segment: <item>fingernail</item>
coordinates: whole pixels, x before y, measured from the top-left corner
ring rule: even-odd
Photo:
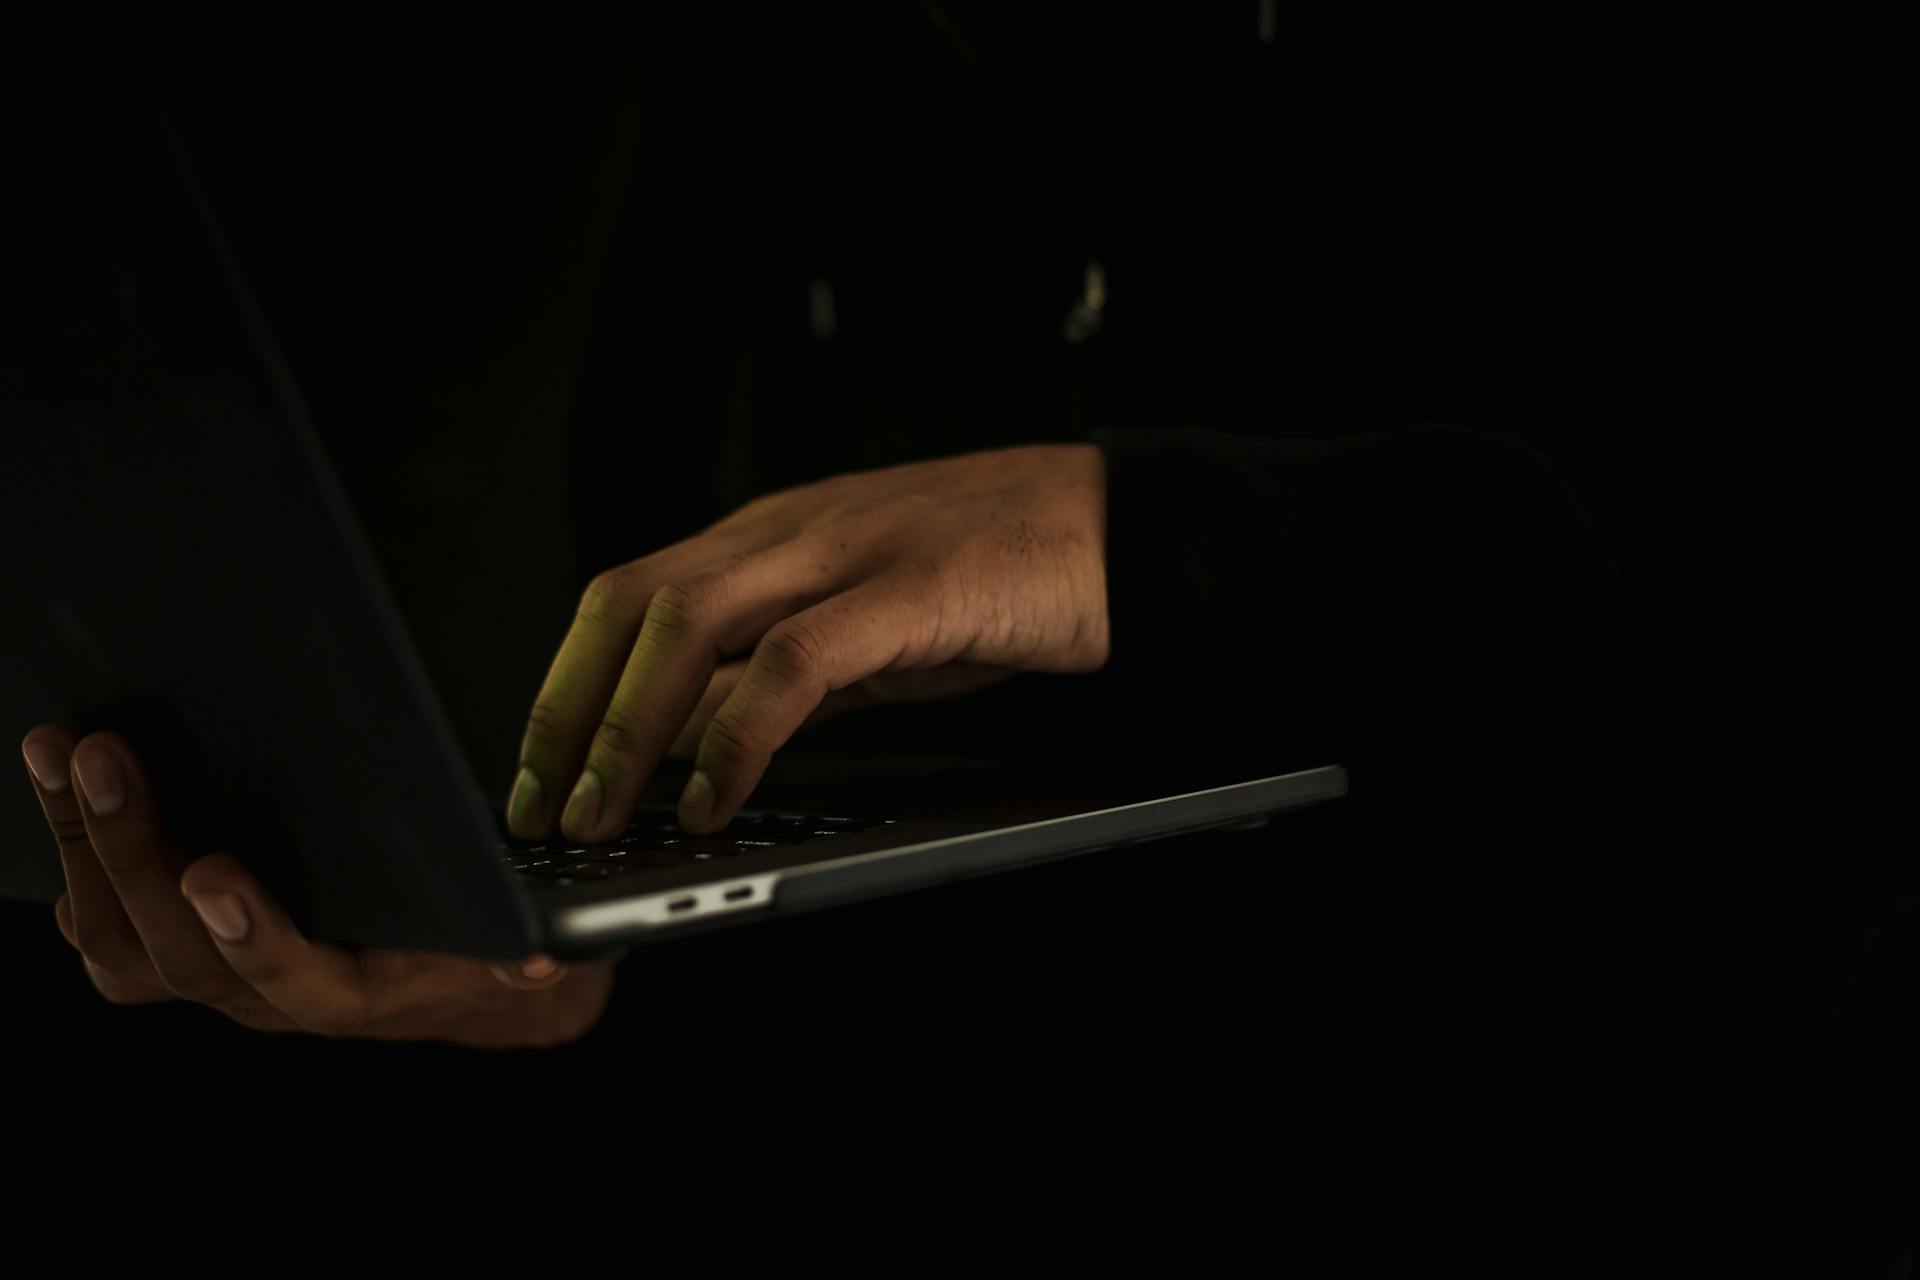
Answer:
[[[119,764],[110,751],[98,747],[78,753],[75,762],[80,787],[91,809],[97,816],[110,817],[121,809],[125,798],[124,780]]]
[[[714,794],[710,779],[705,772],[696,770],[691,776],[679,801],[678,814],[681,826],[687,831],[697,832],[707,825],[712,815]]]
[[[602,802],[602,789],[599,777],[592,769],[586,769],[582,773],[572,793],[563,816],[563,825],[573,832],[577,833],[592,826],[599,819]]]
[[[224,893],[189,897],[190,902],[210,932],[222,941],[236,943],[244,940],[249,932],[250,924],[244,905],[238,896]]]
[[[529,979],[539,979],[549,976],[558,968],[557,964],[550,956],[538,955],[523,962],[521,967],[523,974]]]
[[[539,778],[530,768],[522,767],[517,776],[508,800],[507,819],[510,830],[519,833],[534,834],[544,818],[543,805],[543,786]]]
[[[31,772],[42,788],[50,794],[58,794],[66,791],[68,780],[63,752],[51,743],[37,741],[23,744],[23,754]]]

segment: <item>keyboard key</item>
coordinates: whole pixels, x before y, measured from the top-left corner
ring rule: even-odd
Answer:
[[[727,838],[745,841],[757,841],[761,846],[798,844],[809,838],[809,832],[804,828],[793,824],[768,822],[743,826],[732,824],[711,838]]]
[[[554,863],[540,867],[532,867],[522,870],[521,874],[536,877],[587,879],[600,879],[625,873],[634,868],[622,863],[578,861]]]
[[[566,851],[567,856],[580,860],[609,863],[633,863],[637,853],[644,852],[633,847],[616,845],[600,845],[581,848],[573,848]]]
[[[631,838],[644,839],[659,837],[680,837],[686,834],[673,821],[662,821],[652,818],[644,818],[633,821],[622,833],[621,839]]]
[[[789,842],[795,843],[822,838],[850,834],[868,829],[879,824],[863,822],[850,822],[844,825],[830,826],[810,822],[793,828],[793,834]]]
[[[693,858],[692,854],[678,848],[657,850],[639,849],[632,850],[627,858],[621,859],[619,864],[642,869],[664,869],[687,865]]]
[[[591,865],[595,868],[592,873],[593,878],[606,878],[626,873],[634,869],[626,864],[618,863],[598,863]]]
[[[689,840],[675,847],[677,851],[693,854],[724,855],[758,852],[781,847],[783,843],[756,837],[733,838],[723,833]]]

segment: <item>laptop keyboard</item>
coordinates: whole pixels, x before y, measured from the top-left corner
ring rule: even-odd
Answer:
[[[562,838],[543,842],[508,840],[498,847],[503,860],[526,884],[558,888],[616,876],[636,870],[671,869],[770,849],[810,843],[893,823],[898,820],[787,812],[743,810],[719,833],[697,837],[681,831],[673,820],[671,808],[663,806],[656,812],[641,811],[627,829],[612,842],[592,845],[571,844]]]

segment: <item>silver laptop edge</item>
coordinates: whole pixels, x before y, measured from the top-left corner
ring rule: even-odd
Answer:
[[[602,944],[721,915],[780,906],[799,909],[924,884],[929,885],[1024,863],[1081,853],[1219,825],[1344,796],[1347,790],[1347,770],[1334,765],[1108,808],[952,836],[634,897],[556,908],[550,921],[554,941],[571,945]]]

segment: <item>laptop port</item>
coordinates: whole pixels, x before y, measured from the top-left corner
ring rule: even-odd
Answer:
[[[687,897],[668,902],[668,909],[672,912],[681,912],[693,909],[697,904],[697,898]]]
[[[754,891],[752,886],[746,885],[727,890],[723,895],[724,901],[738,901],[751,897]]]

